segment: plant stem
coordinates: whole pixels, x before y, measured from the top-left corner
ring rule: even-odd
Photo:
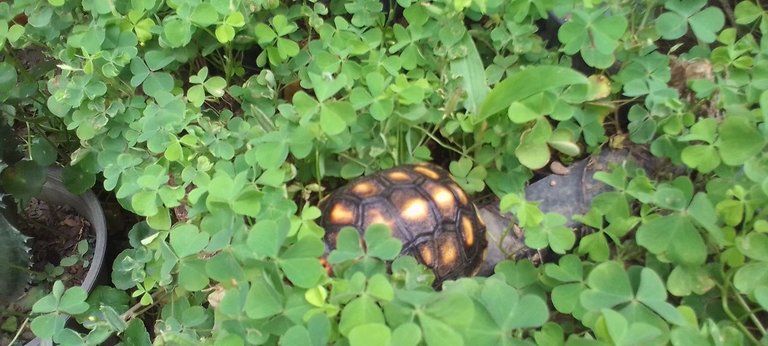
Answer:
[[[394,155],[395,165],[396,166],[400,165],[401,161],[401,145],[403,141],[402,133],[403,133],[401,124],[399,122],[397,125],[397,129],[396,131],[397,137],[395,145],[395,151]]]
[[[474,161],[472,157],[469,156],[464,152],[457,148],[445,143],[428,131],[420,126],[414,126],[415,128],[420,130],[423,132],[434,141],[439,145],[449,150],[453,151],[462,156]]]
[[[364,167],[367,169],[369,168],[369,165],[349,155],[344,153],[340,153],[339,156],[340,156],[355,163]]]
[[[224,58],[224,68],[227,85],[231,85],[231,80],[234,75],[233,68],[234,65],[233,60],[234,60],[232,47],[231,44],[226,44],[224,47],[226,56]]]
[[[753,344],[757,345],[761,344],[759,342],[746,327],[745,325],[738,320],[734,314],[730,309],[727,301],[728,299],[727,294],[728,290],[723,287],[721,292],[721,296],[722,306],[727,316],[735,323],[737,327]]]
[[[135,304],[124,313],[121,316],[122,319],[127,322],[136,316],[139,315],[155,305],[159,302],[158,298],[160,295],[165,293],[165,290],[158,290],[152,294],[153,303],[145,307],[139,302]]]
[[[32,142],[30,124],[29,122],[25,122],[27,138],[26,142],[27,152],[29,153],[30,159],[34,160],[34,158],[32,158],[32,147],[31,149]]]
[[[315,147],[315,174],[316,182],[318,186],[322,186],[321,177],[320,161],[320,157],[319,148]],[[323,193],[322,189],[318,193],[319,200],[323,198]]]
[[[644,12],[644,15],[638,27],[638,31],[644,27],[650,14],[654,11],[650,11],[656,3],[656,1],[654,0],[648,2],[646,9]]]
[[[731,279],[731,275],[727,274],[722,264],[720,268],[722,277],[724,278],[723,285],[719,285],[721,292],[721,303],[723,310],[726,314],[736,325],[747,338],[755,345],[759,345],[760,343],[750,331],[746,327],[735,315],[731,310],[728,303],[729,284]],[[735,295],[738,295],[737,291]]]
[[[743,298],[741,294],[737,294],[735,295],[736,299],[749,315],[749,317],[763,336],[767,335],[766,334],[766,330],[765,328],[757,317],[752,311],[752,310],[747,303]]]
[[[387,15],[387,18],[385,22],[385,25],[392,23],[394,20],[394,16],[396,12],[395,5],[396,7],[396,3],[392,0],[389,0],[389,11]]]

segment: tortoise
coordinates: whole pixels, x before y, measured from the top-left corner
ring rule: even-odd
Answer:
[[[411,255],[434,272],[435,276],[434,286],[439,287],[443,281],[476,274],[481,267],[488,245],[485,233],[486,228],[475,206],[469,199],[466,193],[452,178],[447,171],[433,164],[422,163],[410,165],[402,165],[359,178],[338,189],[321,201],[320,206],[322,213],[320,224],[326,231],[324,238],[328,251],[334,249],[339,231],[346,226],[352,226],[361,232],[373,224],[386,224],[394,236],[403,242],[402,254]]]
[[[404,244],[402,253],[412,255],[432,269],[436,276],[434,287],[440,287],[443,281],[464,276],[492,274],[495,264],[506,259],[518,260],[528,259],[537,264],[553,260],[551,253],[545,249],[530,249],[524,243],[523,232],[515,224],[514,216],[500,211],[498,197],[486,202],[471,201],[446,171],[435,165],[423,164],[405,165],[382,171],[355,180],[326,197],[320,204],[322,215],[320,225],[326,229],[325,240],[328,250],[335,248],[335,239],[341,227],[352,226],[361,231],[374,222],[385,223]],[[659,171],[664,162],[651,158],[645,151],[622,149],[605,151],[572,164],[566,172],[550,175],[524,188],[526,199],[539,202],[541,211],[559,213],[567,218],[566,227],[580,229],[580,225],[572,219],[572,215],[587,212],[592,201],[599,193],[611,190],[609,186],[591,177],[597,171],[608,171],[610,165],[625,165],[632,161],[647,172]],[[582,228],[578,236],[590,231]]]

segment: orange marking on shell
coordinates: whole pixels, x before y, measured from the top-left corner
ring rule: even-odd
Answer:
[[[337,224],[352,224],[355,220],[354,211],[348,208],[340,203],[337,203],[332,209],[330,215],[330,219],[332,223]]]
[[[378,192],[378,190],[375,185],[369,182],[364,182],[356,184],[354,187],[353,185],[352,191],[359,196],[365,198],[365,197],[369,197],[373,195]]]
[[[404,203],[403,207],[401,209],[401,213],[402,217],[410,221],[418,221],[422,220],[428,216],[428,203],[424,200],[420,198],[412,198]]]
[[[429,192],[432,198],[438,207],[447,212],[452,211],[455,205],[455,198],[453,194],[449,190],[444,187],[440,186],[434,186],[429,189]]]
[[[454,266],[459,256],[458,250],[454,241],[450,238],[444,238],[440,244],[439,254],[440,258],[440,262],[441,266],[446,266],[450,267]]]
[[[412,180],[411,179],[411,177],[406,173],[399,171],[392,171],[387,174],[388,178],[394,181],[404,182]]]
[[[468,204],[469,201],[467,196],[465,192],[458,185],[454,184],[449,184],[449,186],[454,192],[458,197],[461,203],[464,205]]]
[[[433,170],[424,166],[416,166],[413,170],[431,179],[436,180],[440,178],[439,174]]]
[[[465,244],[467,247],[471,247],[474,243],[474,228],[469,218],[465,216],[462,216],[462,230],[464,237]]]
[[[424,265],[431,267],[433,266],[434,255],[433,252],[430,242],[427,242],[420,245],[418,250]]]
[[[390,229],[391,232],[394,227],[394,222],[391,218],[387,218],[382,215],[381,211],[377,209],[371,209],[366,211],[365,220],[367,225],[380,224],[387,225]]]

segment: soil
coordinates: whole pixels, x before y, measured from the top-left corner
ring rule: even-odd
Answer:
[[[41,296],[50,292],[54,281],[58,279],[63,281],[66,288],[81,285],[87,274],[89,265],[92,259],[96,238],[89,221],[84,218],[69,206],[51,205],[44,201],[33,198],[20,215],[18,224],[21,231],[31,238],[28,243],[32,260],[33,284],[28,292],[18,301],[0,312],[0,345],[9,345],[17,330],[10,330],[14,323],[5,320],[15,317],[17,326],[22,324],[32,304]],[[63,273],[56,276],[47,275],[46,271],[60,264],[61,260],[69,256],[78,256],[78,243],[85,239],[88,243],[88,251],[83,255],[82,260],[71,266],[63,268]],[[35,337],[27,327],[16,341],[23,344]]]
[[[24,210],[23,218],[25,222],[20,225],[21,232],[32,238],[29,244],[32,250],[33,272],[44,272],[47,264],[58,265],[63,258],[78,254],[77,249],[78,241],[88,240],[89,250],[84,257],[86,265],[92,258],[93,254],[92,250],[95,246],[95,235],[91,230],[90,222],[81,216],[70,206],[60,206],[50,205],[44,201],[33,198]],[[62,279],[67,287],[81,285],[88,271],[87,265],[83,266],[84,262],[80,262],[65,269]]]

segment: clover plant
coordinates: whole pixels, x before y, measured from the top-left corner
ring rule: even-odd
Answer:
[[[0,82],[1,120],[29,127],[31,157],[66,165],[65,182],[77,192],[98,184],[116,196],[122,207],[144,218],[128,234],[130,245],[111,265],[111,285],[86,297],[79,289],[59,287],[36,304],[32,329],[39,337],[63,344],[99,344],[114,334],[125,344],[455,345],[600,344],[756,344],[767,341],[765,319],[768,309],[768,104],[767,13],[756,0],[709,2],[701,0],[464,0],[408,1],[142,0],[122,1],[23,0],[0,3]],[[317,201],[347,180],[397,165],[429,160],[446,166],[468,192],[496,194],[503,209],[516,215],[529,247],[556,254],[555,259],[537,266],[528,260],[497,263],[494,275],[448,281],[439,292],[430,288],[431,274],[411,257],[397,257],[401,244],[377,226],[368,230],[361,241],[355,231],[341,231],[338,248],[327,256],[333,276],[317,260],[324,253]],[[535,202],[525,200],[524,188],[531,179],[549,173],[552,162],[567,164],[602,150],[645,148],[658,164],[651,172],[629,165],[606,168],[594,178],[612,187],[576,218],[588,232],[577,238],[562,215],[542,213]],[[62,326],[62,314],[73,314],[87,329],[77,331]],[[43,55],[42,63],[28,67],[30,50]]]

